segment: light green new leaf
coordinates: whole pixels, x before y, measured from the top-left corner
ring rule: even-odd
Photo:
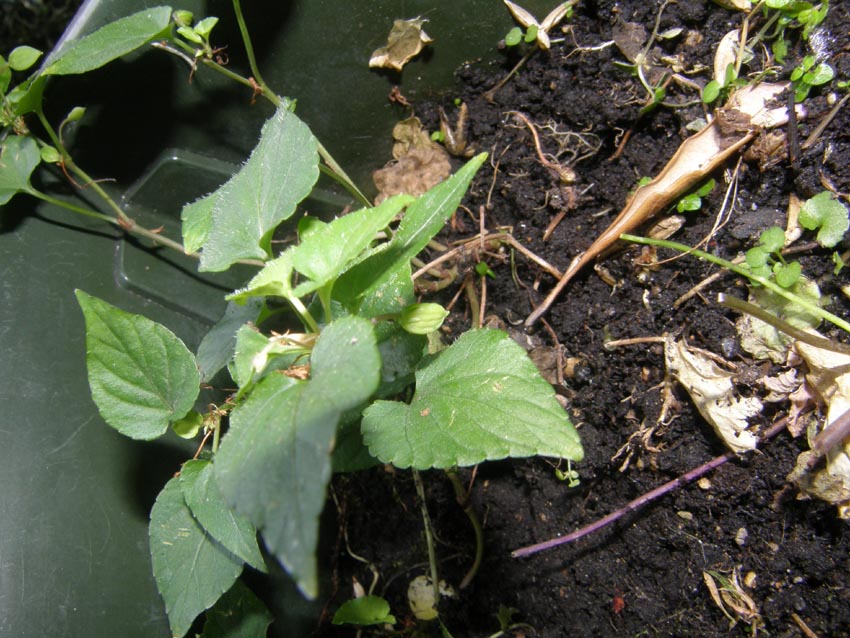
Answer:
[[[471,465],[487,460],[538,455],[580,460],[584,454],[578,436],[561,405],[556,400],[552,388],[541,376],[522,348],[503,332],[495,330],[475,330],[465,334],[452,345],[421,366],[416,376],[416,390],[411,404],[386,401],[374,402],[364,413],[362,425],[365,442],[373,456],[400,467],[437,468]]]
[[[291,283],[293,272],[293,267],[291,261],[291,253],[285,252],[278,257],[266,263],[265,267],[252,278],[244,288],[237,290],[226,296],[226,300],[242,304],[252,297],[258,297],[277,296],[287,298],[293,294]]]
[[[284,103],[263,127],[259,141],[244,166],[229,180],[216,191],[212,212],[212,222],[202,250],[200,270],[211,271],[225,270],[239,259],[267,259],[270,255],[270,240],[272,231],[295,212],[297,204],[309,194],[319,175],[317,141],[307,126]]]
[[[337,320],[324,329],[315,345],[311,359],[311,381],[305,382],[274,373],[259,382],[245,402],[232,412],[229,433],[224,438],[214,463],[215,475],[226,501],[238,511],[246,515],[261,532],[267,546],[281,562],[307,597],[315,597],[319,591],[315,553],[318,537],[318,523],[331,470],[330,451],[341,413],[362,403],[375,391],[379,382],[380,358],[372,325],[368,320],[350,316]]]
[[[170,23],[172,9],[167,5],[143,10],[110,23],[72,43],[48,59],[47,67],[43,70],[43,75],[58,75],[81,74],[96,69],[141,47],[161,35]]]
[[[383,286],[388,279],[396,276],[400,269],[421,251],[432,237],[438,233],[459,205],[472,179],[487,157],[487,153],[482,153],[467,162],[457,173],[419,197],[407,210],[392,240],[386,248],[363,260],[340,278],[335,288],[337,298],[348,307],[354,307],[357,300],[368,299],[371,293]]]
[[[213,476],[213,468],[211,462],[204,460],[190,460],[181,467],[180,482],[185,500],[195,518],[203,528],[208,533],[226,549],[242,560],[260,571],[266,571],[265,563],[257,543],[255,528],[247,518],[236,513],[227,507]]]
[[[201,382],[209,382],[216,374],[222,368],[232,359],[235,350],[237,333],[242,326],[249,322],[256,322],[262,310],[263,304],[262,300],[253,300],[249,303],[242,305],[232,303],[228,304],[225,314],[204,337],[198,349],[197,358],[197,364],[201,374]]]
[[[799,215],[799,222],[805,228],[811,230],[818,229],[817,240],[822,246],[832,248],[841,240],[850,226],[848,219],[848,211],[844,204],[835,197],[828,191],[823,191],[806,201],[801,208]]]
[[[233,587],[219,599],[217,603],[206,613],[206,621],[200,638],[265,638],[268,628],[274,618],[266,607],[241,580],[237,580]]]
[[[30,183],[30,176],[41,160],[41,155],[37,143],[30,137],[11,135],[4,140],[0,153],[0,205],[5,205],[16,193],[33,193]]]
[[[381,624],[393,624],[397,621],[390,611],[390,605],[383,597],[370,595],[349,600],[342,604],[335,614],[332,621],[334,625],[351,624],[362,626]]]
[[[172,634],[176,638],[184,636],[190,628],[196,616],[214,604],[224,592],[228,590],[242,571],[242,562],[216,542],[196,521],[185,501],[178,477],[170,480],[159,495],[152,509],[149,529],[152,564],[157,587],[164,600]]]
[[[16,71],[23,71],[29,69],[42,55],[42,51],[26,45],[16,47],[9,55],[8,62],[10,68]]]
[[[294,269],[310,279],[295,288],[294,295],[300,297],[325,285],[336,278],[349,267],[374,240],[376,234],[387,226],[398,213],[416,199],[407,195],[398,195],[388,199],[376,207],[363,209],[350,213],[323,225],[315,225],[299,244],[291,248],[291,259]]]
[[[85,317],[88,377],[93,399],[101,415],[109,425],[130,438],[148,440],[164,435],[170,422],[181,418],[192,408],[199,391],[200,376],[193,356],[180,339],[166,328],[144,317],[125,312],[77,289],[76,295]]]
[[[182,232],[184,247],[187,253],[195,253],[201,248],[209,235],[212,224],[212,215],[214,207],[220,195],[217,191],[186,205],[185,204],[181,212]]]

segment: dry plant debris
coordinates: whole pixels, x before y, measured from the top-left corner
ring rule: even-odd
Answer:
[[[424,47],[434,41],[423,31],[423,26],[427,20],[420,18],[405,20],[395,20],[392,28],[389,34],[387,44],[379,48],[372,53],[369,63],[369,68],[385,68],[400,72],[407,63],[422,51]]]

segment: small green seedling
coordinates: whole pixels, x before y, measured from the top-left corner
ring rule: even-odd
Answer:
[[[335,613],[332,621],[334,625],[348,624],[360,626],[395,624],[396,619],[390,612],[390,606],[387,600],[378,596],[368,595],[346,601]]]
[[[486,262],[480,262],[476,264],[475,269],[478,275],[482,277],[489,277],[495,280],[496,276],[495,274]]]
[[[823,62],[817,63],[815,55],[807,55],[800,64],[792,72],[790,78],[795,90],[795,99],[798,103],[804,101],[812,88],[826,84],[832,80],[835,74],[833,69],[830,65]]]
[[[540,49],[547,50],[551,47],[551,43],[548,32],[564,19],[571,17],[575,0],[561,3],[557,6],[540,22],[527,10],[510,0],[503,0],[514,18],[521,26],[512,28],[505,37],[505,44],[510,47],[517,46],[523,41],[527,44],[536,43]]]
[[[847,207],[834,195],[828,191],[823,191],[806,201],[800,210],[799,219],[800,225],[809,230],[817,230],[817,242],[826,248],[833,248],[844,236],[850,225]]]
[[[801,273],[801,267],[798,261],[787,263],[780,252],[785,244],[785,233],[780,227],[772,227],[761,233],[758,245],[748,250],[745,257],[747,264],[753,273],[768,279],[772,277],[779,285],[786,289],[790,288],[799,280]]]
[[[727,66],[723,85],[714,79],[708,82],[702,91],[702,101],[706,104],[711,104],[717,101],[724,102],[732,92],[746,85],[747,81],[739,76],[735,69],[735,65],[731,63]]]
[[[558,480],[563,482],[566,481],[569,488],[574,488],[580,486],[580,476],[578,471],[574,470],[570,461],[568,459],[567,464],[567,470],[565,471],[555,467],[555,473]]]
[[[709,179],[696,191],[681,198],[677,204],[677,211],[681,213],[700,210],[702,206],[702,199],[708,195],[714,187],[716,183],[714,179]]]

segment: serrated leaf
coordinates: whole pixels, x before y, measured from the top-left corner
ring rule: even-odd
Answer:
[[[270,255],[270,234],[277,226],[295,212],[297,204],[309,194],[318,178],[318,145],[309,128],[285,104],[280,106],[270,120],[263,126],[259,142],[242,168],[216,191],[211,214],[211,224],[202,250],[200,271],[223,271],[240,259],[267,259]]]
[[[266,607],[241,580],[237,580],[233,587],[225,593],[207,613],[203,631],[201,638],[264,638],[272,621],[273,617]]]
[[[262,533],[266,545],[282,563],[306,596],[315,597],[319,589],[315,554],[318,537],[318,523],[331,470],[330,453],[340,414],[364,402],[377,389],[381,364],[371,321],[351,316],[337,320],[324,329],[314,347],[310,363],[312,378],[305,382],[277,374],[268,375],[254,389],[246,401],[232,412],[229,433],[224,438],[214,463],[216,477],[227,502],[249,518]]]
[[[256,569],[266,572],[265,564],[256,539],[256,530],[247,518],[232,511],[226,504],[214,478],[212,464],[205,460],[191,460],[183,464],[180,475],[180,482],[184,498],[192,513],[203,529],[231,553]]]
[[[242,326],[249,322],[256,322],[263,307],[263,300],[252,300],[244,305],[229,303],[223,316],[203,338],[198,349],[197,362],[202,382],[208,382],[233,358],[236,344],[237,333]]]
[[[390,611],[390,605],[384,598],[372,595],[367,595],[344,602],[335,613],[332,621],[334,625],[349,624],[361,626],[367,626],[379,624],[393,624],[397,621]]]
[[[374,240],[376,233],[388,226],[404,207],[414,202],[415,198],[405,195],[397,195],[386,200],[376,207],[361,209],[322,225],[314,225],[299,244],[289,249],[292,264],[295,270],[307,277],[309,281],[299,284],[292,293],[296,296],[300,297],[321,287],[336,278],[355,262]]]
[[[0,205],[5,205],[16,193],[33,193],[30,183],[30,176],[41,160],[41,155],[37,143],[30,137],[12,135],[6,138],[0,150]]]
[[[828,191],[823,191],[806,201],[801,208],[799,215],[799,223],[805,228],[811,230],[818,229],[817,240],[822,246],[832,248],[840,241],[850,226],[848,219],[848,211],[844,204],[837,199]]]
[[[362,425],[365,442],[374,456],[399,467],[443,468],[476,464],[486,460],[537,455],[581,460],[583,453],[578,436],[563,409],[556,400],[551,386],[541,377],[523,349],[503,332],[494,330],[474,330],[463,335],[454,344],[420,367],[416,375],[416,391],[410,404],[386,401],[374,402],[364,413]]]
[[[218,191],[185,205],[181,211],[182,233],[184,248],[187,253],[195,253],[202,247],[208,236],[212,225],[212,213],[219,196]]]
[[[161,436],[168,428],[169,423],[182,417],[192,408],[199,391],[200,376],[193,356],[180,339],[165,327],[141,316],[125,312],[77,289],[76,295],[85,317],[88,377],[93,399],[101,415],[109,425],[130,438],[148,440]]]
[[[184,499],[179,478],[172,478],[159,495],[151,511],[150,528],[150,549],[154,575],[159,592],[164,599],[172,635],[177,638],[184,636],[190,628],[196,616],[214,604],[224,592],[228,590],[242,571],[242,562],[225,549],[203,530],[193,516]]]
[[[64,75],[85,73],[98,68],[143,46],[161,34],[170,24],[172,10],[167,5],[143,10],[110,23],[76,41],[49,58],[48,63],[43,72],[44,75]]]
[[[472,179],[487,157],[487,153],[481,153],[470,160],[455,174],[422,195],[409,206],[392,239],[385,249],[368,257],[345,273],[335,285],[335,296],[346,306],[353,307],[363,299],[367,299],[377,290],[384,286],[387,281],[397,276],[401,268],[410,262],[441,229],[459,205]]]

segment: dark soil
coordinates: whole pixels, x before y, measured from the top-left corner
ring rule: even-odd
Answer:
[[[611,512],[641,494],[725,452],[725,448],[679,386],[673,391],[679,403],[669,424],[659,425],[665,369],[660,344],[604,349],[605,340],[678,334],[694,345],[722,355],[752,373],[743,391],[760,392],[752,380],[772,370],[751,360],[737,345],[735,314],[714,303],[719,291],[745,296],[743,282],[728,274],[678,308],[674,301],[718,268],[686,257],[637,278],[635,260],[640,251],[632,246],[602,261],[615,286],[588,268],[568,286],[546,317],[552,332],[537,324],[532,335],[549,346],[559,343],[572,366],[558,389],[581,435],[586,455],[578,467],[582,484],[572,490],[557,479],[552,463],[541,458],[482,464],[475,476],[471,499],[484,521],[485,558],[475,581],[441,608],[445,625],[454,636],[487,636],[497,632],[500,605],[517,609],[514,619],[531,625],[513,633],[542,636],[729,636],[756,634],[775,637],[850,636],[850,533],[832,505],[801,499],[785,479],[806,443],[783,432],[757,453],[727,463],[708,477],[711,483],[686,487],[584,540],[525,559],[511,559],[510,551],[569,532]],[[488,102],[482,95],[519,59],[507,54],[501,66],[459,68],[460,90],[441,104],[453,120],[458,96],[469,106],[468,136],[475,149],[489,151],[493,162],[481,170],[465,203],[471,215],[458,214],[468,229],[443,238],[446,242],[475,234],[482,210],[489,230],[508,225],[517,239],[561,270],[612,221],[640,177],[656,175],[690,133],[685,125],[704,114],[700,103],[680,108],[661,107],[641,117],[639,113],[645,94],[636,79],[612,63],[624,58],[615,45],[577,53],[576,47],[598,47],[611,40],[615,21],[637,22],[652,31],[658,3],[598,1],[581,3],[562,42],[537,55]],[[346,529],[350,554],[342,537],[333,567],[337,587],[327,601],[330,612],[351,595],[351,577],[368,587],[373,574],[353,553],[371,563],[380,575],[376,592],[388,598],[401,622],[412,622],[406,601],[407,582],[427,569],[420,511],[410,473],[377,469],[335,480],[340,530]],[[850,191],[850,111],[844,109],[794,167],[786,156],[768,167],[743,164],[731,221],[713,237],[709,249],[730,259],[751,245],[765,226],[784,223],[789,193],[808,198],[822,190],[822,177],[843,193]],[[600,141],[596,155],[575,163],[577,200],[547,241],[542,234],[566,201],[555,177],[538,161],[529,131],[505,113],[519,110],[540,127],[549,122]],[[660,45],[666,55],[679,55],[686,69],[711,65],[714,48],[722,35],[740,23],[741,16],[709,2],[683,0],[664,9],[660,28],[684,27],[685,33]],[[424,474],[442,578],[457,586],[472,561],[473,533],[444,474]],[[517,256],[518,288],[507,263],[484,256],[497,275],[487,283],[487,311],[509,326],[521,322],[555,282],[550,275]],[[734,629],[712,598],[702,576],[705,571],[739,572],[761,616],[752,626],[741,620]],[[850,16],[846,3],[834,2],[827,25],[830,59],[839,77],[850,77]],[[846,315],[849,306],[837,287],[847,281],[846,269],[833,278],[829,252],[816,248],[797,256],[834,301],[831,310]],[[673,238],[692,246],[708,235],[727,188],[721,172],[715,189]],[[808,99],[809,118],[799,125],[804,141],[830,109],[826,90]],[[436,104],[416,104],[416,113],[432,131],[438,125]],[[678,104],[695,100],[697,93],[671,83],[667,99]],[[785,414],[788,403],[770,404],[760,420],[765,425]],[[778,78],[786,78],[804,50],[797,42]],[[557,141],[543,130],[543,150],[554,155]],[[326,620],[321,635],[344,635]],[[632,131],[620,155],[612,159],[625,131]],[[630,438],[642,427],[654,431],[644,439]],[[704,85],[710,70],[692,77]],[[460,471],[465,482],[473,476],[469,468]]]

